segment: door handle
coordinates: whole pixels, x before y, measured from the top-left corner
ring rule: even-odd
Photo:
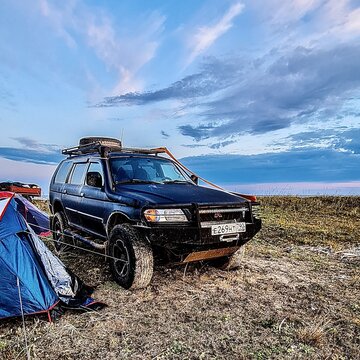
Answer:
[[[81,197],[84,197],[85,195],[82,191],[80,194]]]
[[[67,194],[67,190],[65,190],[64,189],[63,194]]]

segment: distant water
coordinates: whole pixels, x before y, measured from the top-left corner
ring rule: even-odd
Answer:
[[[285,195],[310,196],[319,196],[323,195],[328,196],[360,196],[360,181],[354,182],[333,183],[311,182],[285,183],[273,183],[251,184],[222,184],[227,189],[246,194],[255,194],[260,196]]]

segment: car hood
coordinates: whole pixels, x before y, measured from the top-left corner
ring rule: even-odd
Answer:
[[[131,198],[141,202],[143,206],[146,205],[160,205],[189,204],[195,203],[199,204],[243,203],[248,201],[245,199],[227,192],[219,190],[191,184],[123,184],[116,187],[116,193],[122,197]]]

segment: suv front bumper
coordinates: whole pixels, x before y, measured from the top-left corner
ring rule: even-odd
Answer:
[[[211,229],[194,226],[189,226],[183,225],[173,226],[169,225],[155,226],[148,227],[140,226],[139,229],[150,242],[153,247],[160,247],[166,249],[182,261],[191,253],[195,252],[214,251],[213,254],[215,255],[216,251],[215,250],[224,249],[228,249],[237,247],[235,251],[254,237],[261,228],[261,219],[254,219],[254,223],[246,223],[246,232],[238,233],[235,240],[228,241],[223,239],[220,235],[211,235]],[[219,255],[213,257],[227,256],[218,252]],[[202,259],[195,259],[190,261],[197,261]],[[209,258],[211,258],[212,253],[209,253]]]

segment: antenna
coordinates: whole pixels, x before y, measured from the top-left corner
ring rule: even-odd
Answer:
[[[125,128],[122,128],[121,134],[121,138],[120,138],[122,145],[123,143],[124,129]]]

